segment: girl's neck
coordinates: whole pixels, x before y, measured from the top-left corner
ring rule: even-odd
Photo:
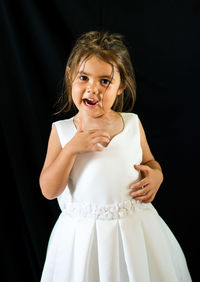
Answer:
[[[76,120],[79,119],[81,120],[83,130],[84,130],[103,129],[112,126],[113,122],[115,123],[116,119],[118,119],[119,114],[111,110],[109,112],[100,116],[91,116],[86,112],[79,112],[75,117],[75,122],[76,124]]]

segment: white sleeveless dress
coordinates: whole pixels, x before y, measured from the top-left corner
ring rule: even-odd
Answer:
[[[106,148],[100,152],[93,152],[81,154],[77,157],[70,175],[68,185],[64,191],[58,198],[58,202],[62,211],[53,229],[49,242],[41,282],[190,282],[191,279],[183,252],[176,239],[151,203],[145,204],[131,198],[128,188],[132,182],[137,182],[141,177],[132,165],[142,163],[142,151],[140,145],[140,136],[138,118],[137,114],[127,113],[122,113],[124,124],[124,130],[114,137]],[[73,137],[76,131],[72,118],[55,122],[62,147]]]

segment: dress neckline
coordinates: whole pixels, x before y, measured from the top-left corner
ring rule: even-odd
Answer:
[[[113,140],[117,139],[118,137],[124,133],[126,125],[126,121],[124,115],[124,113],[122,113],[118,112],[118,113],[121,117],[123,123],[123,127],[122,130],[113,136],[108,145],[108,146],[105,147],[105,149],[109,147],[112,142],[114,142]],[[71,118],[72,122],[73,129],[76,134],[77,130],[77,129],[74,122],[74,116]]]

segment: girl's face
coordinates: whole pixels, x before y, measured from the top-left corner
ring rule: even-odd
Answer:
[[[72,77],[72,98],[74,103],[79,111],[80,112],[85,112],[89,115],[93,117],[98,117],[110,112],[112,106],[116,98],[116,96],[121,94],[122,90],[120,87],[120,75],[116,67],[102,60],[95,56],[93,56],[84,62],[80,63],[78,71],[76,77]]]

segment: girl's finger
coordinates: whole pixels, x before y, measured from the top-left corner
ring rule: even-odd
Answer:
[[[104,146],[99,143],[95,143],[97,144],[94,144],[93,149],[93,151],[102,151],[106,148]]]
[[[108,144],[110,141],[111,140],[106,137],[100,136],[102,137],[97,137],[92,140],[92,144],[104,143]]]
[[[96,130],[92,131],[94,130],[89,131],[92,135],[93,138],[100,137],[104,137],[109,139],[110,142],[110,136],[107,132],[100,129],[97,130]]]

